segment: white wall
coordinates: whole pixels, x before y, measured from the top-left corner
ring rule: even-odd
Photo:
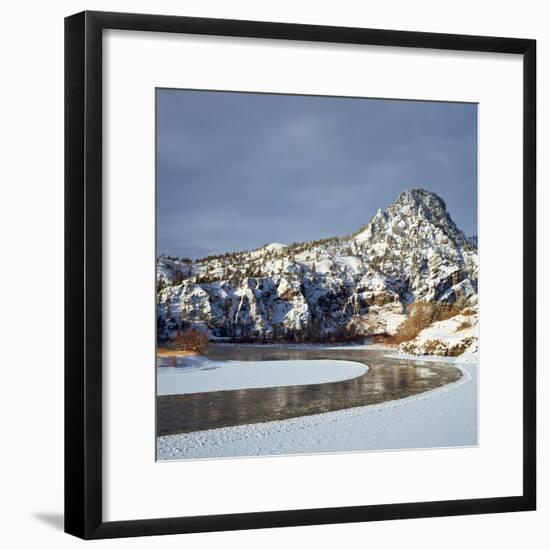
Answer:
[[[2,449],[0,475],[1,528],[0,539],[6,548],[56,547],[69,549],[85,543],[62,533],[63,308],[63,16],[86,9],[221,17],[443,32],[536,38],[539,42],[539,312],[541,341],[549,327],[543,312],[549,297],[543,280],[549,276],[549,250],[543,251],[550,224],[542,219],[543,205],[550,205],[549,191],[543,184],[548,177],[549,160],[541,154],[549,149],[550,113],[543,97],[549,95],[550,28],[544,2],[529,0],[520,3],[463,0],[460,4],[426,0],[382,2],[302,2],[287,0],[264,2],[242,0],[164,1],[61,1],[54,3],[22,2],[5,5],[2,12],[2,94],[0,123],[2,142],[0,218],[4,267],[1,271],[2,369],[9,374],[1,383]],[[497,547],[503,550],[520,547],[545,548],[549,534],[550,510],[549,483],[544,467],[539,470],[539,512],[532,513],[416,520],[393,522],[193,535],[103,542],[103,547],[132,548],[150,547],[165,548],[186,544],[195,548],[270,548],[307,546],[330,549],[346,544],[368,545],[372,547],[440,549]],[[547,460],[546,441],[550,411],[550,388],[543,372],[548,355],[539,349],[539,464]]]

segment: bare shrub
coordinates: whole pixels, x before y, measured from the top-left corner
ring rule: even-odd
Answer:
[[[178,331],[172,341],[173,344],[183,351],[188,351],[203,354],[209,346],[209,339],[207,334],[196,329],[192,328],[182,332],[183,331]]]
[[[427,327],[433,322],[434,314],[434,304],[430,302],[416,302],[409,305],[407,309],[408,317],[400,324],[394,337],[394,342],[397,344],[414,339],[423,329]]]
[[[450,304],[441,302],[427,302],[420,301],[410,304],[407,308],[408,318],[401,323],[398,328],[396,334],[393,338],[393,343],[398,344],[414,339],[424,329],[428,327],[434,322],[446,320],[455,316],[460,313],[464,306],[463,301],[458,301]]]
[[[424,353],[431,355],[438,355],[452,357],[458,357],[472,344],[475,339],[474,337],[469,337],[452,346],[449,346],[444,342],[440,340],[431,340],[427,341],[424,347]]]
[[[459,356],[475,341],[475,337],[469,337],[457,344],[448,349],[447,355],[451,357],[455,357]]]
[[[375,334],[371,337],[372,343],[377,344],[391,344],[395,343],[394,338],[392,335],[385,333],[381,333],[383,334]]]
[[[472,327],[471,322],[467,320],[464,320],[455,330],[455,332],[458,332]]]
[[[440,340],[430,340],[426,342],[424,353],[431,355],[445,355],[445,347],[444,343]]]

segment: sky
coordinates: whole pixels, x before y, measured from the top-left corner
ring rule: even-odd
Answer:
[[[196,258],[211,254],[254,249],[271,242],[288,243],[349,234],[368,222],[379,208],[384,209],[404,190],[418,187],[435,192],[445,201],[452,218],[467,235],[477,234],[477,104],[430,102],[185,90],[157,89],[157,253]]]

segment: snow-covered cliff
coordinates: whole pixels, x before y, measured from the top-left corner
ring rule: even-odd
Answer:
[[[465,236],[452,220],[442,199],[435,194],[421,189],[412,189],[404,192],[384,211],[379,210],[369,223],[352,235],[286,245],[272,243],[251,252],[239,252],[195,260],[160,257],[157,263],[157,309],[160,337],[166,337],[178,326],[200,326],[208,329],[212,336],[242,338],[277,338],[311,340],[327,336],[340,337],[356,335],[393,334],[405,315],[406,304],[420,300],[452,302],[460,298],[476,302],[478,269],[476,241]]]

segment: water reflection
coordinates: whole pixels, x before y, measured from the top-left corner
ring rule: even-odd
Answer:
[[[361,362],[369,365],[369,372],[352,380],[322,384],[222,391],[179,395],[157,396],[157,423],[158,435],[189,432],[242,424],[277,420],[379,403],[422,393],[461,379],[461,370],[444,363],[417,361],[403,361],[388,355],[388,351],[345,348],[338,349],[316,348],[307,349],[241,346],[237,345],[214,345],[209,348],[208,357],[213,360],[263,361],[270,360],[336,359]]]

